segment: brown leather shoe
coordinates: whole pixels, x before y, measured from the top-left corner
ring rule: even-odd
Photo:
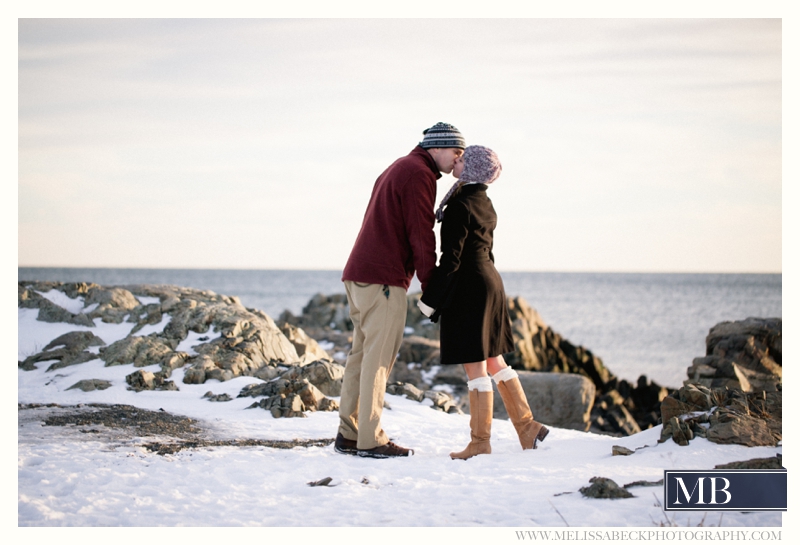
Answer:
[[[380,458],[399,457],[406,457],[414,454],[413,449],[407,449],[399,446],[390,441],[384,445],[370,449],[358,449],[357,454],[362,457]]]
[[[334,445],[335,452],[343,454],[353,455],[357,455],[357,441],[346,439],[341,433],[337,433]]]

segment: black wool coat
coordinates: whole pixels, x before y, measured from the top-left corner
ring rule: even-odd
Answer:
[[[486,192],[488,186],[484,184],[463,185],[449,200],[445,210],[440,232],[441,244],[441,257],[421,298],[424,303],[435,309],[432,320],[440,322],[440,351],[442,364],[456,364],[471,363],[514,351],[514,347],[508,308],[502,280],[494,265],[493,246],[493,232],[497,223],[497,215]]]

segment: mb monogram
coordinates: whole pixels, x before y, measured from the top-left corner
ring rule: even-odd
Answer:
[[[685,510],[704,511],[721,510],[738,511],[787,510],[787,476],[786,469],[770,469],[766,470],[727,470],[681,471],[665,470],[664,487],[665,511]]]

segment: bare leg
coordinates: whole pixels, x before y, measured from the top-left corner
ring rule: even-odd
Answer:
[[[469,380],[471,380],[482,377],[488,377],[487,370],[487,361],[483,361],[463,364],[463,366]]]
[[[504,360],[503,356],[499,354],[499,356],[487,358],[486,363],[487,368],[490,375],[494,375],[503,369],[508,367]]]

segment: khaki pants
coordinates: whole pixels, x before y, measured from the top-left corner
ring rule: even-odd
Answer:
[[[403,335],[407,311],[406,291],[401,287],[389,286],[389,296],[384,295],[384,287],[379,284],[367,284],[345,281],[351,319],[354,326],[352,347],[347,358],[340,401],[340,422],[339,431],[346,439],[355,440],[359,449],[371,449],[386,444],[389,440],[380,423],[388,377],[399,350]]]

